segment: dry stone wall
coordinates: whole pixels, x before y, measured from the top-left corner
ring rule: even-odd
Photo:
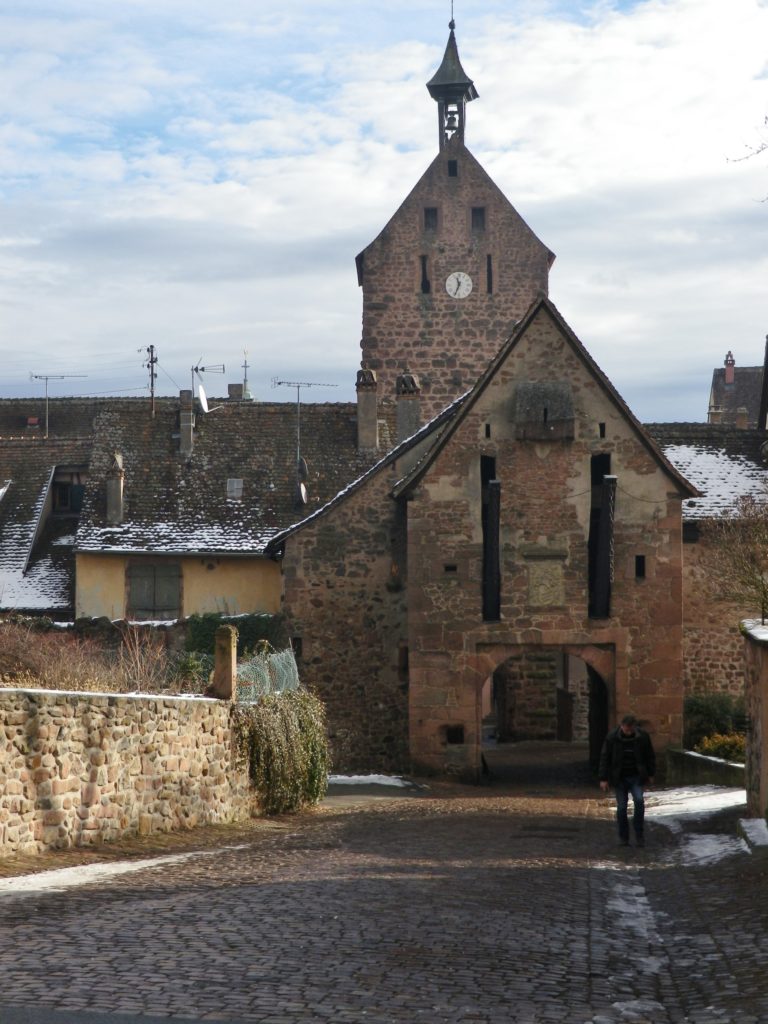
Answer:
[[[8,689],[0,693],[0,856],[98,844],[133,834],[147,834],[229,821],[248,816],[254,810],[246,773],[235,765],[229,703],[207,699],[103,695]]]

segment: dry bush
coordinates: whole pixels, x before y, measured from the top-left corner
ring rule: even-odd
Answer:
[[[122,630],[121,645],[117,648],[101,646],[95,639],[78,637],[66,631],[56,629],[46,630],[32,623],[0,622],[0,686],[122,693],[132,692],[155,693],[168,692],[172,685],[173,674],[171,662],[162,639],[147,628],[127,626]]]
[[[115,692],[121,689],[121,681],[116,676],[113,655],[101,649],[93,640],[80,638],[59,630],[44,631],[27,624],[3,622],[0,626],[0,685],[7,686],[84,691],[91,690]]]

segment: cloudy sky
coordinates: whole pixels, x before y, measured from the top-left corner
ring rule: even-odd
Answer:
[[[372,240],[431,161],[437,148],[437,116],[424,84],[438,66],[447,40],[450,0],[394,0],[353,4],[346,0],[283,0],[276,5],[236,0],[2,0],[0,15],[0,395],[43,394],[44,382],[29,375],[69,375],[49,382],[49,394],[146,393],[146,346],[156,345],[162,394],[190,386],[190,367],[225,363],[227,374],[204,377],[209,394],[225,393],[225,381],[241,379],[245,349],[253,393],[262,400],[291,400],[295,390],[272,386],[273,379],[335,385],[304,390],[307,400],[333,401],[353,399],[362,310],[353,257]],[[467,143],[535,232],[556,254],[550,296],[639,417],[644,420],[704,420],[712,371],[732,348],[739,366],[761,363],[768,324],[768,153],[742,160],[768,137],[768,3],[764,0],[454,0],[461,59],[481,95],[468,109]]]

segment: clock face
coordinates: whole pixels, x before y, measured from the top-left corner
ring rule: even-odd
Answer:
[[[455,298],[465,298],[471,293],[473,285],[472,280],[468,274],[464,272],[458,271],[452,273],[447,277],[445,285],[447,294]]]

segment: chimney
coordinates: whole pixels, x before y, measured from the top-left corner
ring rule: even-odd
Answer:
[[[357,403],[358,450],[377,450],[379,446],[378,427],[378,403],[377,399],[378,385],[375,371],[369,369],[364,366],[357,372],[356,386]]]
[[[106,474],[106,520],[108,525],[117,525],[123,522],[124,514],[124,477],[123,458],[121,453],[114,451],[111,465]]]
[[[179,422],[180,428],[179,451],[182,456],[187,456],[191,455],[193,447],[193,431],[194,425],[193,394],[192,390],[181,390],[180,395],[180,417]]]
[[[242,401],[244,398],[243,383],[228,383],[228,397],[230,401]]]
[[[419,380],[416,376],[406,370],[397,377],[396,384],[397,406],[397,439],[398,443],[415,434],[421,426],[420,399],[421,391]]]
[[[735,360],[731,351],[729,350],[724,360],[725,372],[725,385],[731,385],[734,383],[735,368]]]
[[[735,425],[737,429],[744,430],[748,429],[748,412],[746,406],[739,406],[736,411],[736,416]]]

